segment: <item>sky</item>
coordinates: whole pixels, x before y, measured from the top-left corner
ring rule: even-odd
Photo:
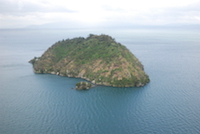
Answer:
[[[119,26],[128,25],[157,25],[180,24],[200,24],[200,0],[140,0],[97,0],[99,1],[91,0],[0,0],[0,28],[21,28],[26,27],[32,25],[36,25],[53,24],[53,23],[57,24],[68,25],[68,27],[73,27],[73,25],[90,26],[96,26],[105,25],[110,26],[115,25]]]

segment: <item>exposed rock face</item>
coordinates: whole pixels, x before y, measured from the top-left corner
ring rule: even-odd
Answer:
[[[150,81],[148,75],[144,71],[143,66],[140,62],[126,47],[115,41],[112,37],[105,35],[101,35],[99,36],[90,34],[89,37],[85,38],[82,37],[60,41],[51,46],[41,57],[36,57],[30,61],[33,65],[34,71],[36,73],[49,73],[64,76],[82,78],[88,80],[94,84],[101,85],[119,87],[126,87],[143,86]]]
[[[93,86],[91,83],[87,82],[80,82],[76,84],[76,89],[79,90],[84,90],[92,88]]]

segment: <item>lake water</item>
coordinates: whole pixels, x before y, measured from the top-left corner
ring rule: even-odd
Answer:
[[[87,30],[19,30],[0,30],[0,134],[200,134],[200,33],[199,31],[169,30],[110,30],[101,29],[95,30],[91,29]],[[47,74],[33,74],[32,65],[27,62],[35,56],[40,56],[46,49],[59,40],[81,36],[86,37],[91,33],[98,34],[102,33],[111,35],[117,41],[124,45],[143,63],[146,72],[150,77],[151,81],[148,85],[138,88],[118,88],[98,86],[87,91],[77,91],[74,89],[76,83],[82,79],[70,78]]]

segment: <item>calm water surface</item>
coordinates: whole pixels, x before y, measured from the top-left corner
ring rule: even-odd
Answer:
[[[190,134],[200,134],[200,50],[200,36],[199,31],[139,30],[119,30],[107,31],[103,30],[0,30],[0,134]],[[117,88],[98,86],[87,91],[77,91],[73,89],[75,84],[82,80],[80,79],[63,77],[46,74],[34,74],[31,65],[27,62],[35,56],[40,56],[46,49],[59,40],[81,36],[86,37],[90,33],[99,34],[103,33],[111,35],[119,42],[128,47],[143,64],[148,75],[150,76],[151,82],[144,87],[138,88]]]

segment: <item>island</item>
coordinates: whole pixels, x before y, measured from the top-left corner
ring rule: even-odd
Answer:
[[[41,57],[36,57],[29,61],[29,62],[33,64],[33,68],[35,73],[46,73],[58,75],[63,76],[81,78],[86,80],[96,85],[100,85],[116,87],[138,87],[146,85],[150,80],[148,75],[144,72],[144,68],[140,61],[123,45],[115,41],[115,39],[110,36],[102,34],[98,35],[90,34],[87,38],[79,37],[71,39],[62,40],[57,42],[47,49]]]
[[[84,90],[89,89],[95,86],[91,84],[91,83],[83,81],[80,82],[79,81],[76,85],[76,89],[79,90]]]

